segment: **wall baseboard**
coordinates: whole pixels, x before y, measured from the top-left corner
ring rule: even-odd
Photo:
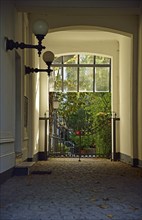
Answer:
[[[46,156],[45,152],[39,152],[38,157],[38,158],[41,162],[43,160],[47,160],[47,154]]]
[[[25,161],[32,162],[37,162],[39,160],[38,157],[39,152],[38,151],[35,155],[34,154],[32,158],[27,158],[27,160]]]
[[[129,156],[125,154],[119,152],[118,151],[117,156],[119,159],[121,161],[131,165],[134,167],[142,167],[142,160],[140,160],[137,158],[132,158]]]
[[[11,168],[8,170],[2,173],[0,173],[0,185],[4,183],[5,182],[14,175],[14,168],[15,167]]]
[[[46,156],[45,152],[40,152],[36,153],[33,157],[34,158],[29,158],[26,160],[30,162],[35,161],[33,162],[46,160],[48,159],[48,156]]]

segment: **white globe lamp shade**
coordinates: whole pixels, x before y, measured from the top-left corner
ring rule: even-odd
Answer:
[[[47,62],[52,63],[54,59],[54,55],[53,52],[49,51],[46,51],[43,55],[43,59],[45,63],[49,63]]]
[[[38,20],[34,22],[33,25],[32,30],[35,35],[44,35],[45,36],[48,32],[48,26],[46,21],[42,20]]]

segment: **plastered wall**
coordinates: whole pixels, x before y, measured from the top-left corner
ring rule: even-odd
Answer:
[[[139,57],[138,74],[139,74],[138,77],[138,156],[139,160],[141,160],[142,161],[142,134],[141,136],[142,132],[142,16],[140,17],[139,26]],[[142,165],[142,164],[141,162],[141,167]]]
[[[131,156],[132,144],[132,109],[131,90],[132,87],[131,83],[132,65],[132,61],[131,56],[132,58],[132,50],[131,39],[130,39],[126,37],[121,37],[120,44],[120,58],[119,56],[120,61],[119,65],[120,73],[120,152],[129,156]]]
[[[13,6],[8,2],[0,1],[0,10],[1,18],[0,29],[1,27],[0,36],[0,90],[0,172],[4,172],[4,171],[9,169],[14,166],[15,162],[15,144],[14,146],[15,138],[15,128],[14,124],[15,120],[15,57],[10,53],[6,53],[5,48],[5,42],[4,37],[14,38],[14,23],[15,15]],[[7,13],[4,12],[7,11]]]

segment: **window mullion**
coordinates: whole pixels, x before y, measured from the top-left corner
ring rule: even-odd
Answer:
[[[95,77],[96,69],[96,56],[94,56],[94,62],[93,75],[93,92],[95,92],[95,85],[96,75]]]
[[[77,57],[77,92],[79,92],[79,54]]]
[[[111,92],[111,60],[110,58],[110,62],[109,73],[109,92]]]
[[[92,68],[93,70],[93,82],[90,84],[93,84],[93,92],[96,92],[97,87],[96,86],[96,82],[98,87],[99,86],[103,88],[103,86],[102,84],[101,86],[101,80],[104,78],[100,79],[99,80],[98,75],[100,71],[104,72],[106,67],[106,70],[109,75],[106,75],[110,78],[108,79],[107,77],[107,82],[103,84],[105,87],[106,85],[109,90],[110,93],[111,91],[111,58],[109,63],[96,63],[98,58],[95,54],[93,57],[93,63],[91,62],[84,64],[86,63],[81,63],[80,65],[80,54],[77,54],[77,63],[64,63],[64,56],[61,57],[60,63],[55,64],[52,64],[52,67],[59,67],[61,71],[61,75],[62,79],[61,84],[62,82],[61,89],[63,93],[65,88],[66,88],[64,83],[65,77],[65,67],[73,67],[73,69],[75,68],[77,72],[76,74],[77,74],[76,78],[77,82],[76,89],[78,93],[80,90],[80,88],[86,90],[87,88],[91,89],[89,88],[91,87],[87,87],[88,83],[87,85],[86,83],[86,88],[82,88],[80,86],[80,69],[86,67]],[[105,92],[106,90],[104,89],[103,91]],[[97,70],[97,74],[96,72]],[[109,74],[108,72],[109,70]],[[85,87],[85,83],[84,86]],[[105,69],[102,69],[103,68]],[[75,87],[74,88],[75,90]],[[107,83],[107,85],[106,84]]]
[[[61,66],[66,67],[94,67],[94,64],[81,64],[77,63],[79,64],[52,64],[52,67],[63,67]],[[110,64],[95,64],[96,67],[110,67]]]
[[[62,80],[62,92],[64,92],[64,75],[63,62],[63,55],[62,58],[62,63],[61,68]]]

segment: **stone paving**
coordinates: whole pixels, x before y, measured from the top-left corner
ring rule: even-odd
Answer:
[[[33,171],[52,171],[51,174],[32,174],[28,176],[15,176],[8,180],[3,184],[1,186],[0,198],[1,202],[0,209],[0,220],[110,220],[108,219],[117,220],[142,220],[142,183],[141,168],[135,168],[120,162],[112,162],[107,159],[83,158],[80,163],[77,158],[51,158],[47,161],[41,161],[36,163],[33,167]]]

